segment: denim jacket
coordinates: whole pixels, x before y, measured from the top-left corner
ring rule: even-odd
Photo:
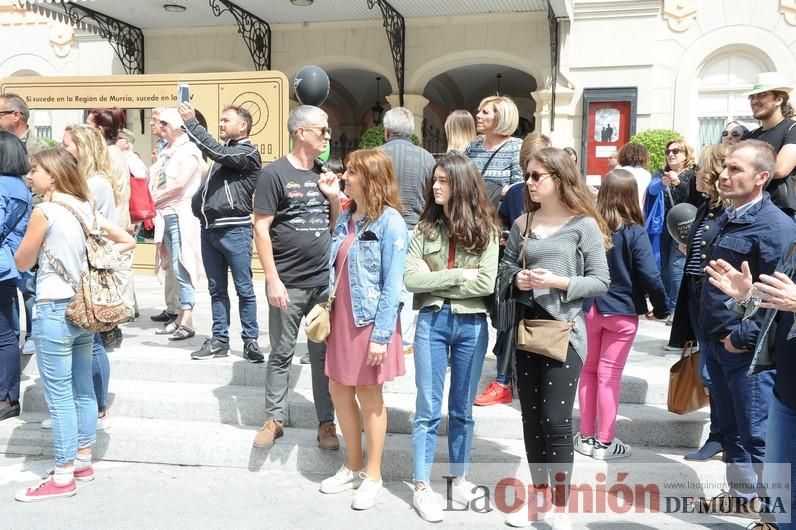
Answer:
[[[17,250],[26,231],[32,208],[32,196],[22,177],[0,175],[0,281],[15,280],[19,274],[14,261],[14,255]]]
[[[347,264],[349,277],[354,324],[358,327],[375,324],[370,337],[372,342],[387,344],[391,340],[399,311],[408,241],[408,230],[401,214],[388,206],[377,219],[370,221],[366,217],[355,224],[356,236],[349,250]],[[335,279],[334,264],[339,250],[348,235],[348,227],[351,214],[348,210],[341,212],[334,229],[329,262],[330,267],[329,288],[331,293]]]

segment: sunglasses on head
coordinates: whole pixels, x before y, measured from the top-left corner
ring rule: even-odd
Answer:
[[[666,155],[672,154],[676,156],[677,155],[682,151],[680,148],[673,148],[671,149],[666,149],[665,152]]]
[[[549,173],[542,172],[542,173],[534,171],[535,172],[527,173],[527,171],[524,175],[525,181],[529,180],[529,179],[537,183],[541,181],[543,177],[552,175]]]
[[[722,131],[721,136],[722,137],[732,136],[734,138],[739,138],[743,135],[742,134],[739,130],[728,131],[724,130],[726,131]]]

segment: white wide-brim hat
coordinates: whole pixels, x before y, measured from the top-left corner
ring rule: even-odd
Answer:
[[[748,96],[769,91],[779,91],[789,93],[793,90],[793,82],[780,72],[765,72],[757,75],[752,90],[747,93]]]

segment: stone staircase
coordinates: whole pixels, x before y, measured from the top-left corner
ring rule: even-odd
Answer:
[[[312,398],[310,366],[299,364],[299,358],[305,351],[306,339],[301,336],[291,371],[285,434],[270,451],[254,449],[250,443],[263,420],[265,364],[251,365],[240,358],[239,326],[234,323],[231,331],[233,355],[225,359],[191,361],[188,353],[200,346],[205,336],[174,344],[154,335],[157,325],[147,318],[161,309],[162,292],[155,279],[137,276],[136,290],[142,313],[141,319],[125,327],[124,345],[110,353],[111,367],[110,396],[111,429],[98,433],[97,458],[110,460],[246,468],[254,470],[293,469],[301,472],[332,473],[342,462],[342,453],[319,450],[315,439],[317,424]],[[669,330],[662,323],[643,321],[623,379],[617,436],[633,446],[632,462],[656,462],[668,454],[681,464],[680,456],[686,448],[697,447],[707,434],[707,410],[680,417],[665,410],[669,366],[676,360],[676,354],[662,352]],[[34,357],[23,358],[23,412],[20,418],[0,422],[0,452],[30,455],[52,455],[51,433],[39,427],[47,412]],[[411,477],[411,437],[415,395],[412,356],[406,357],[406,375],[384,386],[389,419],[384,461],[384,475],[394,479]],[[475,409],[475,435],[473,463],[523,462],[524,453],[519,402]],[[200,332],[210,329],[209,301],[206,291],[199,290],[195,326]],[[261,346],[267,351],[267,313],[263,294],[260,299]],[[438,446],[439,460],[445,462],[447,455],[445,403]],[[486,361],[480,389],[494,378],[495,362],[490,353]],[[257,284],[257,294],[265,293],[262,282]]]

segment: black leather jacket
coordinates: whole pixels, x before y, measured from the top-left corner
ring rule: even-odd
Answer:
[[[204,229],[224,228],[251,224],[251,216],[253,208],[253,195],[262,166],[260,154],[248,137],[235,140],[229,140],[224,144],[218,143],[195,118],[185,122],[184,127],[189,137],[213,163],[205,180],[192,199],[192,210]]]

